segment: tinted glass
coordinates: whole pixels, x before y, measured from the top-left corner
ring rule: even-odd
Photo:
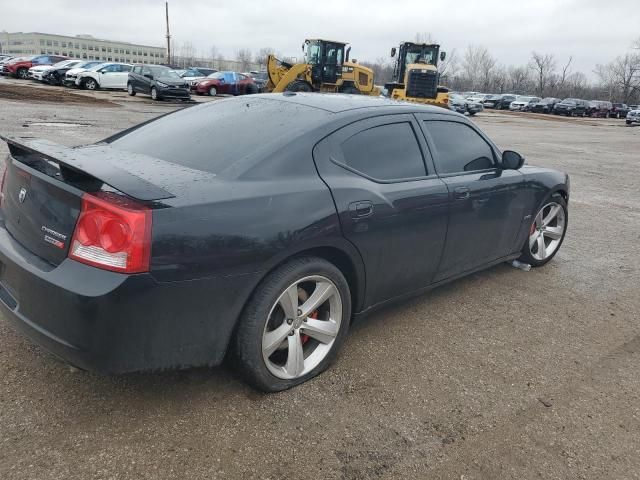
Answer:
[[[378,126],[359,132],[341,144],[345,162],[348,166],[370,177],[381,180],[393,180],[426,176],[425,168],[418,142],[410,123],[405,122]]]
[[[248,158],[258,158],[282,142],[291,141],[308,132],[311,127],[330,117],[329,113],[319,109],[254,97],[240,101],[233,99],[211,102],[181,110],[144,125],[112,141],[113,148],[148,155],[191,168],[219,174],[236,163]]]
[[[429,121],[425,124],[435,144],[437,152],[436,164],[439,174],[457,173],[487,169],[494,166],[493,154],[491,148],[481,136],[469,126],[458,122],[436,121]]]

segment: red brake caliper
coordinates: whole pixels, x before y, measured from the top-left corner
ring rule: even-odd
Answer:
[[[304,345],[310,340],[310,336],[305,334],[302,334],[301,337],[302,344]],[[318,315],[318,313],[319,312],[315,311],[313,313],[309,315],[309,318],[316,319],[317,319]]]

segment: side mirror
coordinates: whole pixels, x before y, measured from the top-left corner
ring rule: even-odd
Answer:
[[[390,56],[393,57],[396,55],[396,51],[397,51],[395,47],[392,47],[391,51]]]
[[[441,51],[440,54],[440,60],[443,61],[446,59],[446,53],[445,51]]]
[[[505,150],[502,154],[501,165],[503,169],[518,170],[523,166],[525,162],[525,158],[517,152],[509,150]]]

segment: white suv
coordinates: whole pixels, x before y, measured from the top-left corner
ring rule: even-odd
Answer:
[[[97,66],[89,70],[78,73],[75,82],[77,86],[90,90],[105,89],[119,89],[126,90],[129,72],[133,67],[128,64],[109,62]]]

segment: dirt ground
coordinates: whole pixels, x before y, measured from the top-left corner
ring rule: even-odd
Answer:
[[[621,120],[571,119],[487,112],[474,119],[501,147],[517,150],[531,163],[569,171],[572,183],[568,237],[556,258],[548,266],[527,273],[504,264],[474,275],[420,297],[376,313],[354,327],[335,366],[315,380],[287,392],[263,396],[251,390],[224,369],[103,377],[70,369],[15,332],[0,315],[0,479],[276,479],[285,478],[306,479],[625,479],[640,478],[640,215],[640,128],[627,128]],[[96,93],[116,106],[0,100],[0,132],[40,136],[71,145],[90,142],[180,106]],[[1,144],[0,156],[5,157],[7,145]]]

